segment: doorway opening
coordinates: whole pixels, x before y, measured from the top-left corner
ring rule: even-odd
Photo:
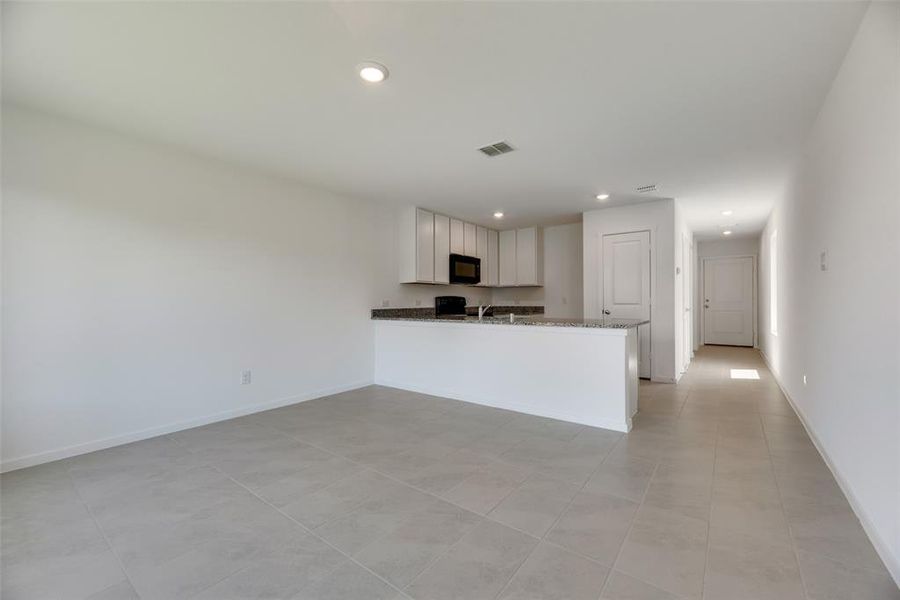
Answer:
[[[703,273],[701,335],[704,344],[754,347],[756,342],[756,271],[755,256],[731,256],[727,257],[704,258],[702,265]]]

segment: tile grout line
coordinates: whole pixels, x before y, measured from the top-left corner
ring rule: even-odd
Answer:
[[[622,543],[618,550],[610,568],[610,574],[615,570],[624,548],[637,520],[639,512],[644,505],[647,495],[659,468],[661,461],[657,461],[646,487],[643,492],[631,522],[625,533]],[[609,583],[609,576],[601,591],[601,597]],[[628,574],[630,576],[644,583],[649,583],[638,577]],[[649,584],[658,589],[663,589],[651,584]]]
[[[263,503],[294,523],[309,534],[318,539],[339,553],[383,582],[391,588],[404,595],[403,591],[358,561],[353,557],[331,543],[313,530],[309,528],[267,501],[245,485],[212,463],[207,465],[212,468],[243,489]],[[223,580],[236,574],[244,569],[239,569],[221,580],[217,581],[211,585],[204,588],[191,596],[191,598],[209,589]],[[172,440],[181,445],[190,453],[196,454],[196,452],[175,440]],[[339,566],[334,570],[330,571],[331,574],[337,570]]]
[[[780,485],[778,479],[769,443],[769,436],[763,424],[763,435],[766,445],[767,457],[772,473],[778,495],[779,504],[782,512],[782,516],[788,529],[788,534],[791,550],[795,560],[802,589],[805,598],[810,599],[808,587],[803,572],[800,566],[799,552],[796,546],[792,527],[786,511]]]
[[[492,510],[483,515],[459,505],[432,492],[415,486],[392,475],[382,472],[375,468],[308,441],[298,436],[283,431],[267,424],[260,425],[273,430],[282,435],[291,439],[310,446],[339,458],[347,460],[367,470],[383,476],[397,483],[433,497],[439,500],[471,513],[476,514],[482,521],[486,521],[506,527],[535,539],[539,541],[534,548],[518,567],[521,567],[531,554],[544,539],[557,523],[562,516],[568,509],[575,497],[587,484],[592,476],[601,467],[617,445],[624,439],[624,435],[619,438],[606,454],[601,462],[587,477],[579,490],[573,497],[547,530],[542,537],[538,537],[529,532],[524,531],[515,527],[501,522],[490,517],[489,513],[498,506],[507,498],[521,488],[522,485],[536,475],[541,475],[553,478],[536,471],[530,472],[527,478],[511,490],[490,509]],[[439,560],[444,556],[466,536],[467,532],[433,559],[421,570],[416,575],[404,589],[406,589]],[[572,553],[611,570],[611,567],[602,563],[591,557],[574,550],[565,547],[550,541],[545,542],[549,544]],[[487,465],[497,462],[510,466],[519,468],[502,460],[498,457],[493,457]],[[342,517],[334,517],[316,527],[319,527]],[[454,489],[463,483],[465,479],[450,489]],[[508,586],[515,574],[513,573],[506,585]],[[618,498],[621,497],[614,494],[609,494]],[[467,479],[473,475],[474,472],[465,478]],[[502,594],[506,586],[499,592]],[[522,442],[517,442],[515,445]]]
[[[220,578],[189,595],[186,599],[194,598],[229,578],[237,575],[250,568],[253,565],[246,565]],[[183,449],[190,454],[196,456],[195,452],[185,444],[170,434],[162,437],[164,437]],[[204,461],[203,465],[225,475],[227,479],[231,480],[232,478],[213,465]]]
[[[332,456],[346,460],[356,465],[361,467],[365,470],[376,473],[399,484],[410,488],[419,492],[430,496],[436,499],[449,504],[455,507],[478,516],[481,522],[487,520],[491,522],[517,531],[535,539],[540,543],[541,539],[527,532],[523,531],[490,518],[486,515],[481,515],[477,513],[443,498],[434,493],[417,487],[394,476],[380,471],[370,466],[350,458],[318,445],[305,440],[300,437],[283,431],[265,423],[260,423],[256,421],[251,421],[256,425],[273,431],[281,436],[317,449]],[[245,489],[253,495],[305,529],[319,539],[335,549],[342,554],[378,577],[406,596],[403,590],[392,584],[367,567],[358,562],[352,557],[333,545],[318,534],[312,529],[294,519],[264,499],[259,496],[254,492],[222,470],[214,465],[209,465]],[[445,555],[465,537],[469,533],[467,532],[445,549],[445,551],[439,554],[422,569],[416,575],[404,589],[408,588],[413,582],[441,558]],[[538,473],[533,472],[520,484],[509,492],[504,498],[497,502],[491,510],[497,506],[510,495],[520,488],[523,483]],[[352,476],[351,474],[316,491],[320,491],[326,489]],[[183,447],[193,454],[195,454],[195,452],[176,439],[172,438],[172,441]],[[317,528],[341,518],[341,515],[328,520],[317,526]],[[498,457],[492,457],[490,464],[494,462],[501,462]],[[354,506],[354,510],[363,504],[366,500],[363,500]],[[598,564],[603,564],[586,556],[582,556]],[[223,578],[224,579],[240,572],[241,569]],[[208,586],[196,593],[201,593],[212,586]],[[502,463],[514,467],[516,465],[509,465],[509,463]],[[502,425],[495,429],[503,428]],[[375,539],[370,543],[375,543]],[[606,457],[603,458],[605,462]],[[538,547],[536,543],[535,548]]]
[[[644,505],[647,496],[655,478],[659,467],[662,463],[661,459],[657,459],[651,476],[635,511],[635,515],[626,532],[621,545],[613,561],[613,565],[610,569],[610,575],[614,571],[633,528],[638,517],[638,514]],[[664,589],[641,578],[629,573],[624,573],[629,576],[649,586],[677,597],[681,595]],[[601,597],[606,590],[610,577],[608,576],[601,593]]]
[[[623,434],[607,452],[601,461],[590,473],[585,479],[581,486],[573,495],[540,538],[538,542],[516,569],[504,586],[493,598],[500,598],[512,582],[515,577],[527,561],[536,550],[541,543],[548,543],[558,548],[562,548],[567,551],[569,550],[557,544],[554,544],[546,539],[563,517],[569,510],[576,497],[582,492],[596,472],[600,469],[617,445],[625,438]],[[601,593],[613,568],[609,567],[601,589]],[[595,563],[603,565],[600,562],[592,559]],[[581,553],[575,553],[577,556]]]
[[[107,547],[119,566],[125,579],[134,592],[140,597],[140,593],[129,575],[121,558],[114,548],[105,532],[98,522],[94,512],[88,504],[81,493],[67,465],[63,465],[68,480],[70,485],[92,520],[98,532],[103,539]],[[108,587],[98,591],[103,591],[113,586]]]
[[[420,488],[386,473],[381,472],[374,468],[358,462],[311,443],[304,441],[300,438],[285,434],[294,439],[310,445],[316,448],[352,462],[361,466],[366,469],[379,474],[397,483],[433,497],[448,504],[476,515],[480,518],[480,522],[486,521],[506,527],[537,540],[538,541],[510,578],[506,585],[501,589],[499,593],[503,592],[518,570],[530,556],[541,542],[543,538],[539,538],[528,532],[524,531],[512,526],[498,521],[489,517],[489,513],[534,476],[541,474],[536,472],[529,473],[528,477],[511,490],[490,509],[487,513],[483,515],[459,505],[432,492]],[[424,567],[415,576],[403,589],[407,589],[424,573],[452,550],[469,532],[467,532],[450,545],[442,552],[438,554]],[[487,465],[497,462],[510,466],[515,467],[515,466],[500,460],[499,457],[493,457]],[[474,472],[449,490],[455,489],[476,473]],[[598,564],[602,564],[592,558],[573,552]],[[333,521],[341,517],[336,517],[327,522]],[[481,470],[482,466],[474,471]],[[553,546],[561,547],[554,543]]]
[[[717,424],[716,435],[713,453],[713,466],[712,475],[710,481],[710,501],[709,510],[707,514],[707,531],[706,550],[704,558],[704,563],[703,572],[701,580],[701,600],[706,596],[706,577],[708,569],[711,541],[712,522],[711,520],[713,497],[715,486],[715,478],[720,434],[718,422]]]
[[[187,599],[194,598],[222,582],[247,570],[254,565],[246,565],[228,574],[205,586],[188,596]],[[196,456],[196,452],[171,434],[167,434],[165,437],[175,444],[183,449],[191,455]],[[201,459],[205,467],[212,469],[223,475],[228,479],[242,487],[244,487],[227,474],[217,467],[205,461],[205,459]],[[332,573],[341,565],[337,565],[335,568],[327,571],[328,575]]]

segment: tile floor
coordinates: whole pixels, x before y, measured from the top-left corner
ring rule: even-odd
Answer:
[[[387,388],[372,387],[7,474],[2,477],[2,598],[7,599],[244,598],[351,599],[688,599],[897,599],[900,594],[865,536],[841,492],[755,351],[745,349],[705,348],[679,385],[642,384],[636,428],[627,435]],[[758,369],[761,380],[731,380],[730,368]]]

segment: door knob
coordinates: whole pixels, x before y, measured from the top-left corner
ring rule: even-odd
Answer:
[[[603,310],[603,314],[607,315],[611,315],[610,311],[611,310],[605,309]]]

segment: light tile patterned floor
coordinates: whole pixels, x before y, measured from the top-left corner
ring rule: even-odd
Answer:
[[[2,477],[2,595],[4,599],[244,598],[351,599],[677,599],[896,599],[900,596],[833,479],[754,350],[705,347],[679,385],[643,384],[634,432],[622,434],[387,388],[372,387],[8,474]],[[730,368],[758,369],[760,380],[731,380]]]

